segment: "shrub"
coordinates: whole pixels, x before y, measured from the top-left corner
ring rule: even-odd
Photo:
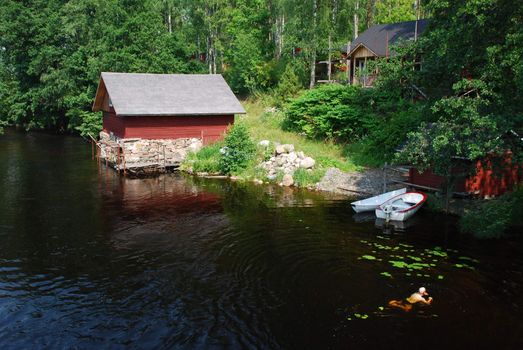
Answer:
[[[220,149],[223,145],[223,143],[215,143],[202,148],[199,152],[189,154],[185,163],[188,165],[183,168],[192,167],[192,171],[199,172],[205,172],[215,174],[220,172],[220,160],[221,158]]]
[[[285,120],[283,126],[291,130],[305,134],[308,138],[323,139],[333,139],[337,141],[351,144],[347,149],[348,153],[354,152],[356,158],[351,154],[347,154],[357,162],[363,165],[379,166],[385,162],[393,160],[396,151],[406,139],[408,132],[415,130],[424,119],[426,105],[421,103],[415,104],[399,96],[395,93],[377,89],[366,89],[356,86],[344,86],[331,83],[306,92],[290,102],[285,111]]]
[[[374,128],[357,143],[348,148],[357,155],[355,160],[359,163],[370,166],[381,166],[384,162],[393,160],[396,152],[407,137],[407,134],[418,127],[423,107],[405,106],[404,108],[388,115],[388,117],[379,119]]]
[[[475,208],[470,210],[464,214],[459,223],[460,228],[463,232],[472,233],[475,237],[484,239],[493,238],[500,238],[505,231],[510,221],[511,215],[511,202],[503,199],[498,199],[482,203]]]
[[[327,84],[306,92],[297,98],[291,101],[286,110],[286,119],[285,128],[302,133],[311,138],[328,138],[346,141],[354,141],[367,133],[375,123],[376,117],[368,106],[370,94],[363,91],[361,87],[355,86],[345,86],[337,84]]]
[[[513,192],[507,193],[500,197],[489,201],[479,201],[477,205],[466,212],[460,220],[460,229],[464,232],[471,233],[478,238],[498,238],[508,231],[510,226],[519,227],[523,226],[523,186],[521,186]],[[515,231],[520,233],[520,229]]]
[[[76,114],[77,120],[81,120],[81,124],[74,128],[81,133],[81,135],[85,137],[90,135],[96,138],[102,129],[102,118],[101,113],[95,113],[82,111],[74,109],[74,112],[78,114]]]
[[[232,174],[246,168],[256,151],[256,147],[250,137],[246,126],[241,123],[237,123],[230,128],[225,138],[225,145],[222,156],[220,160],[220,169],[223,174]]]
[[[289,98],[297,96],[303,87],[292,63],[288,63],[277,85],[273,91],[273,102],[277,107],[281,107]]]

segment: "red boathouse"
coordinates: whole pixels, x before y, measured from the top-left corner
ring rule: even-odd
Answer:
[[[467,193],[487,198],[499,196],[514,189],[517,185],[523,181],[522,173],[523,167],[517,164],[513,161],[511,152],[507,152],[501,156],[489,155],[475,162],[475,171],[470,175],[466,177],[459,177],[454,185],[453,191],[458,192]],[[430,169],[420,174],[416,168],[411,168],[409,174],[409,182],[415,185],[439,189],[443,187],[445,182],[445,178],[441,176],[434,174]],[[464,173],[465,165],[461,163],[461,167],[456,165],[455,170],[456,174]]]
[[[114,73],[102,72],[92,111],[103,111],[103,130],[115,138],[124,139],[128,138],[159,139],[200,138],[204,144],[215,141],[223,137],[228,125],[233,124],[235,114],[244,114],[245,111],[221,75],[195,74],[160,74]]]

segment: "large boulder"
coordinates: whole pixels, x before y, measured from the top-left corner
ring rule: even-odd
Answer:
[[[294,163],[298,157],[295,152],[294,153],[293,151],[289,153],[288,160],[290,163]]]
[[[293,185],[294,184],[294,180],[291,174],[286,174],[283,176],[282,185],[288,187]]]
[[[283,147],[284,151],[287,153],[293,152],[294,150],[294,145],[292,144],[284,144]]]
[[[275,150],[276,154],[280,154],[285,153],[285,150],[284,145],[282,145],[278,144],[277,146],[276,144]]]
[[[188,150],[192,152],[198,152],[203,146],[202,142],[200,140],[196,140],[192,142],[191,143],[188,147]]]
[[[100,140],[108,140],[110,139],[110,135],[106,132],[105,131],[101,131],[99,134]]]
[[[301,168],[308,169],[313,168],[315,164],[315,160],[313,158],[309,157],[305,157],[305,158],[301,160],[300,165]]]
[[[263,140],[259,142],[258,145],[262,147],[266,147],[265,148],[269,147],[270,143],[270,141],[268,140]]]

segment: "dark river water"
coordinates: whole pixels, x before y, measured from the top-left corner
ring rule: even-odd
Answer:
[[[6,130],[0,141],[0,349],[165,349],[174,348],[319,349],[336,348],[513,349],[523,348],[523,304],[520,289],[523,285],[523,243],[517,240],[481,241],[458,234],[455,219],[420,211],[406,227],[381,227],[371,215],[355,216],[350,209],[350,200],[302,191],[172,175],[148,179],[125,179],[91,161],[91,146],[78,138]],[[434,298],[434,305],[407,312],[387,308],[388,300],[405,298],[421,286],[425,286]]]

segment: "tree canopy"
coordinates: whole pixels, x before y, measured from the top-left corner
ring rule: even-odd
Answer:
[[[329,47],[338,47],[350,40],[355,32],[354,19],[360,31],[372,24],[376,1],[368,0],[145,0],[30,0],[26,1],[6,0],[0,3],[0,120],[29,128],[42,128],[88,132],[96,129],[99,118],[91,113],[90,109],[100,71],[150,72],[157,73],[222,73],[236,93],[244,94],[266,90],[277,85],[290,62],[300,84],[309,85],[307,71],[313,71],[316,59],[325,54]]]
[[[523,37],[523,3],[500,0],[468,0],[450,1],[430,0],[426,6],[432,15],[429,29],[411,50],[410,58],[423,56],[423,69],[417,72],[400,68],[396,73],[401,72],[404,81],[423,88],[429,97],[430,119],[409,135],[409,145],[403,155],[408,161],[418,164],[422,167],[433,166],[443,174],[448,173],[448,164],[452,157],[461,157],[473,160],[483,157],[488,153],[499,154],[509,150],[521,161],[523,126],[523,91],[522,87]]]

